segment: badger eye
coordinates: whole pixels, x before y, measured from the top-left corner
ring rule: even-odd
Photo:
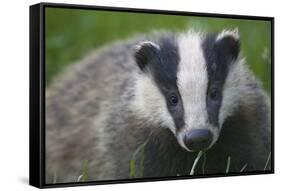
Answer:
[[[177,96],[173,94],[173,95],[170,96],[169,101],[170,105],[175,106],[177,105],[178,101],[178,97]]]
[[[219,96],[218,91],[215,89],[211,89],[210,94],[209,92],[209,97],[213,100],[217,100]]]

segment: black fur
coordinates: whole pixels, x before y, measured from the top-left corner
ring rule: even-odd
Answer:
[[[263,96],[255,96],[257,105],[252,105],[250,110],[241,106],[232,116],[227,119],[223,125],[220,137],[215,145],[205,153],[206,161],[203,156],[197,165],[195,172],[196,175],[225,173],[227,164],[228,157],[231,157],[231,162],[229,172],[233,172],[238,173],[246,163],[247,165],[244,171],[263,171],[265,166],[268,155],[270,151],[270,136],[269,132],[262,128],[268,124],[268,121],[263,114],[269,112]],[[189,175],[192,165],[198,153],[188,152],[179,145],[175,136],[169,129],[147,126],[140,129],[136,132],[131,128],[135,123],[135,119],[125,119],[129,123],[122,137],[127,137],[123,141],[132,142],[131,137],[139,144],[135,147],[134,152],[142,144],[148,140],[144,148],[144,157],[143,174],[141,177],[139,164],[142,159],[142,152],[138,152],[136,159],[136,178],[163,177],[182,176]],[[125,150],[117,144],[110,147],[113,147],[111,153],[112,157],[116,163],[120,160],[125,160],[120,157],[120,151]],[[118,119],[128,115],[113,113],[109,120],[114,122],[113,126],[120,126],[123,124],[117,124]],[[123,178],[120,173],[116,172],[117,177]],[[127,165],[127,174],[129,174],[129,165]],[[266,169],[271,169],[270,162]],[[254,86],[252,88],[258,88]]]
[[[177,78],[178,64],[180,59],[178,53],[178,48],[175,41],[174,37],[164,37],[159,39],[158,46],[161,48],[159,49],[150,43],[143,43],[140,48],[136,51],[135,56],[136,61],[141,70],[145,72],[150,71],[158,87],[163,94],[166,100],[168,110],[173,118],[177,129],[183,128],[184,124],[184,111],[177,85]],[[176,96],[178,100],[178,104],[174,105],[169,104],[171,96]]]
[[[262,96],[258,96],[254,98],[258,104],[252,105],[250,110],[242,106],[230,117],[224,122],[220,136],[216,144],[209,150],[205,154],[206,159],[204,163],[204,157],[200,159],[195,171],[196,175],[205,174],[212,174],[225,173],[227,166],[227,160],[229,156],[231,160],[229,172],[239,172],[245,164],[246,166],[245,171],[263,171],[265,167],[268,155],[270,154],[270,134],[266,129],[260,128],[265,126],[270,122],[264,117],[264,113],[269,113],[266,103],[262,101],[265,98]],[[167,129],[162,129],[150,135],[150,140],[145,148],[145,158],[144,177],[159,177],[183,175],[189,175],[193,163],[197,153],[188,152],[179,145],[174,135]],[[269,163],[266,170],[271,169],[271,164]]]
[[[216,42],[217,34],[209,34],[202,43],[202,47],[207,66],[208,80],[208,86],[206,99],[209,122],[214,125],[218,127],[218,116],[221,103],[223,95],[222,94],[223,86],[231,64],[236,60],[239,53],[239,49],[240,45],[238,40],[231,36],[226,36]],[[214,93],[216,96],[215,98],[211,98]]]

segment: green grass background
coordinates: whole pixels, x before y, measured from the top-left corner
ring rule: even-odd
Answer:
[[[184,16],[137,13],[115,12],[106,11],[88,10],[53,8],[46,8],[46,55],[46,82],[48,86],[52,81],[53,77],[63,71],[68,65],[72,64],[88,54],[92,50],[112,41],[129,38],[131,36],[140,33],[148,33],[153,30],[162,29],[172,31],[180,31],[185,30],[191,27],[197,29],[210,32],[217,32],[225,28],[238,28],[241,36],[241,47],[242,53],[246,58],[247,63],[254,72],[258,79],[260,79],[265,89],[270,93],[271,89],[271,62],[270,58],[271,46],[271,26],[269,21],[246,20],[234,19],[228,19],[204,17]]]

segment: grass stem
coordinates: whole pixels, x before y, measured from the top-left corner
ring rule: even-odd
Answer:
[[[247,162],[241,169],[240,172],[243,172],[247,166]]]
[[[267,158],[266,164],[265,165],[264,170],[266,170],[270,160],[271,156],[271,152],[270,152]]]
[[[196,166],[204,152],[202,151],[200,151],[195,159],[192,167],[190,171],[189,175],[194,175],[195,170]]]
[[[225,173],[228,173],[230,168],[231,158],[232,157],[228,156],[226,169]]]

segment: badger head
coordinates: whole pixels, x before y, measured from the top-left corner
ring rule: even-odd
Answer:
[[[145,120],[146,125],[160,126],[159,128],[167,127],[172,131],[180,145],[185,149],[192,152],[211,148],[218,138],[225,116],[220,114],[224,97],[224,87],[226,79],[233,65],[237,62],[239,54],[239,36],[237,31],[229,31],[225,30],[217,34],[205,34],[192,31],[174,36],[161,37],[159,40],[141,42],[136,46],[135,55],[136,62],[140,70],[136,84],[135,103],[134,107]]]

